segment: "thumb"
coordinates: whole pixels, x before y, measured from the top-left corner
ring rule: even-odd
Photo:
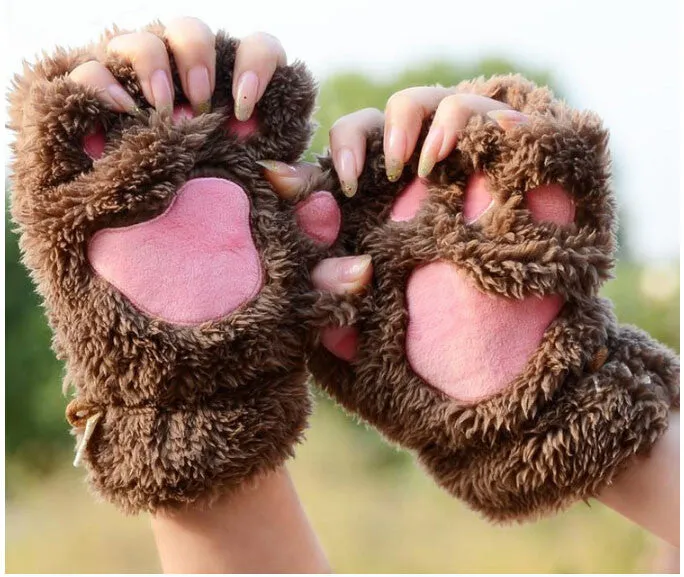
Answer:
[[[369,255],[355,256],[323,259],[312,271],[312,281],[315,287],[321,290],[327,290],[336,294],[357,293],[363,290],[370,282],[372,275],[372,261]],[[357,354],[359,335],[358,328],[346,326],[344,327],[328,327],[323,329],[321,333],[321,344],[337,357],[346,361],[352,361]]]
[[[266,178],[280,196],[285,199],[293,199],[302,192],[310,189],[322,173],[321,169],[317,165],[310,163],[301,163],[287,164],[283,162],[271,160],[260,160],[256,163],[264,168],[264,174]]]
[[[367,255],[356,256],[329,258],[323,260],[316,265],[312,271],[311,276],[313,284],[316,288],[337,294],[358,293],[370,282],[373,271],[371,257]]]

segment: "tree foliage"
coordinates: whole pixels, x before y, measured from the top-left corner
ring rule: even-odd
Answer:
[[[17,236],[14,232],[6,210],[5,223],[5,299],[6,343],[5,347],[6,441],[6,455],[9,460],[18,456],[36,466],[49,467],[55,453],[68,446],[70,437],[64,416],[65,402],[61,392],[61,366],[50,349],[51,335],[32,282],[21,262]],[[9,196],[6,183],[6,199]]]
[[[363,108],[373,107],[382,110],[390,96],[400,90],[414,86],[453,86],[464,80],[482,76],[518,72],[542,85],[552,85],[552,80],[548,72],[525,70],[504,59],[489,58],[472,65],[464,65],[447,61],[437,61],[408,68],[396,76],[383,80],[375,79],[366,74],[352,71],[335,74],[321,84],[316,119],[320,125],[310,148],[313,153],[321,153],[327,148],[329,131],[335,121],[342,116]]]

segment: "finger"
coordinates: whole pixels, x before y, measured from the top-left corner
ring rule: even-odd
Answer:
[[[174,98],[168,54],[164,42],[157,36],[149,32],[140,32],[117,36],[110,41],[107,47],[108,54],[116,54],[130,62],[139,80],[145,99],[159,111],[164,110],[170,112],[173,107]]]
[[[232,92],[235,104],[235,117],[241,121],[247,121],[251,116],[256,104],[263,95],[277,67],[286,65],[287,60],[285,52],[279,40],[270,34],[260,32],[251,35],[241,40],[237,50],[233,79]]]
[[[331,327],[321,330],[321,344],[334,355],[348,362],[353,360],[357,356],[359,332],[355,327]]]
[[[215,86],[215,65],[216,61],[215,36],[211,30],[205,23],[198,19],[190,17],[185,17],[172,20],[166,27],[164,34],[176,63],[184,92],[196,113],[202,113],[209,112],[211,108],[211,99]]]
[[[355,256],[324,259],[316,265],[311,274],[313,284],[316,288],[332,292],[336,294],[356,293],[360,291],[370,282],[372,275],[372,261],[370,255]]]
[[[256,163],[264,168],[264,174],[266,178],[276,191],[282,198],[289,199],[296,197],[299,194],[312,188],[313,184],[320,176],[322,171],[317,165],[309,163],[298,163],[290,165],[279,161],[267,160],[261,160]]]
[[[93,60],[80,65],[69,74],[69,78],[80,85],[88,86],[99,89],[98,95],[103,102],[114,111],[132,113],[138,110],[134,100],[118,82],[107,68],[99,62]]]
[[[413,87],[396,93],[388,100],[385,111],[384,149],[387,178],[393,182],[398,180],[402,173],[405,162],[411,157],[419,137],[423,121],[430,116],[444,98],[452,94],[455,90],[439,87]]]
[[[435,164],[448,156],[455,147],[462,131],[471,117],[475,114],[486,114],[491,111],[509,109],[510,107],[499,101],[473,94],[453,94],[444,98],[438,106],[428,134],[422,147],[418,173],[419,177],[426,177],[432,170]]]
[[[361,173],[365,161],[367,137],[371,130],[382,127],[384,122],[384,115],[380,110],[373,108],[367,108],[342,117],[334,123],[329,133],[333,162],[342,187],[343,192],[348,198],[355,195],[358,185],[358,178]]]

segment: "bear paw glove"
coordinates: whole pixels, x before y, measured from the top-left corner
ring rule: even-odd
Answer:
[[[233,117],[232,77],[237,41],[220,32],[216,37],[217,75],[211,113],[194,116],[185,101],[174,66],[175,110],[158,113],[147,106],[130,65],[111,56],[105,63],[141,108],[132,116],[114,113],[100,103],[95,90],[72,82],[66,75],[78,65],[96,57],[97,47],[67,52],[61,50],[24,71],[10,96],[10,127],[18,133],[14,145],[12,213],[20,232],[23,257],[44,300],[58,355],[66,361],[65,386],[73,385],[76,394],[66,413],[79,440],[78,459],[84,462],[95,490],[127,512],[154,510],[212,498],[280,465],[290,456],[306,425],[310,404],[305,363],[311,341],[305,315],[310,267],[323,256],[337,234],[341,215],[330,193],[321,192],[290,199],[279,198],[264,178],[257,161],[264,158],[293,162],[303,153],[311,137],[315,86],[309,73],[301,63],[277,69],[251,120],[242,124]]]
[[[669,410],[679,406],[679,358],[639,329],[617,324],[610,302],[598,296],[600,286],[610,275],[614,264],[616,209],[609,183],[608,136],[595,114],[576,112],[518,75],[462,83],[457,89],[497,99],[530,117],[528,121],[506,130],[478,115],[470,120],[451,157],[438,164],[428,180],[417,179],[418,151],[396,183],[386,179],[381,133],[368,136],[366,160],[356,196],[347,199],[338,182],[328,182],[342,210],[342,228],[336,251],[373,256],[374,282],[365,295],[340,299],[348,314],[329,317],[338,326],[355,322],[360,334],[357,355],[349,361],[338,358],[320,345],[309,364],[317,382],[343,406],[380,430],[389,440],[413,451],[441,486],[493,520],[523,519],[558,510],[579,499],[595,497],[633,455],[646,453],[667,428]],[[330,170],[332,162],[324,157],[322,167]]]

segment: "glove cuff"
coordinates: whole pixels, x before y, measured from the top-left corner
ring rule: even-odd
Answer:
[[[75,465],[82,461],[88,472],[88,480],[95,493],[114,504],[128,514],[178,508],[193,502],[208,506],[221,495],[279,467],[294,454],[294,447],[302,438],[311,409],[309,393],[290,378],[290,387],[286,382],[277,383],[279,395],[258,394],[252,390],[244,393],[252,400],[240,399],[237,390],[222,398],[216,397],[204,403],[166,406],[146,405],[129,407],[110,405],[87,405],[79,400],[72,401],[67,409],[67,416],[78,442]]]
[[[578,501],[598,496],[636,456],[645,456],[668,428],[670,411],[679,408],[679,359],[673,352],[636,327],[621,326],[617,334],[595,356],[582,375],[570,375],[558,390],[555,398],[519,431],[513,434],[502,435],[487,447],[477,443],[453,452],[445,451],[443,447],[426,446],[419,453],[421,462],[434,473],[439,483],[494,521],[522,520],[537,517],[563,509]]]

